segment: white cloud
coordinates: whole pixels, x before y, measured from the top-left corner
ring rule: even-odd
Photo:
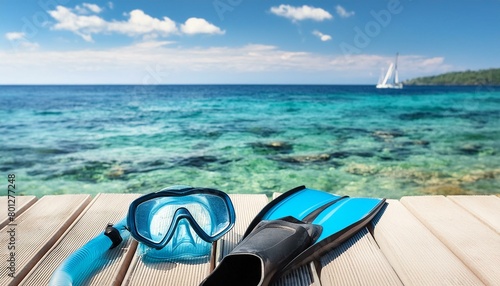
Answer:
[[[144,49],[153,49],[158,48],[169,45],[173,44],[175,42],[165,41],[156,41],[152,40],[154,41],[146,41],[138,43],[134,45],[135,48]]]
[[[95,13],[100,13],[102,10],[99,6],[95,4],[83,3],[82,5],[89,10]]]
[[[18,47],[24,50],[31,51],[35,51],[39,49],[39,44],[35,42],[31,42],[26,40],[27,41],[24,41],[20,42]]]
[[[168,17],[163,17],[163,19],[158,19],[144,13],[142,10],[136,9],[127,14],[129,20],[123,21],[108,21],[96,15],[82,15],[77,8],[72,9],[57,5],[56,9],[48,12],[56,21],[52,28],[55,30],[65,30],[70,31],[80,36],[86,41],[91,42],[93,41],[92,35],[106,33],[115,33],[124,34],[130,36],[142,36],[146,39],[153,39],[159,36],[166,37],[175,34],[179,34],[179,30],[176,23]],[[209,34],[225,34],[223,30],[201,18],[189,18],[181,27],[182,32],[189,35],[202,33]],[[97,13],[98,9],[91,4],[84,3],[83,5],[93,13]]]
[[[102,8],[95,4],[85,3],[84,3],[80,6],[81,5],[77,5],[74,9],[77,13],[81,14],[98,13],[102,12]]]
[[[329,35],[324,34],[319,31],[315,30],[311,33],[314,33],[312,34],[316,36],[322,41],[328,41],[332,39],[333,38]]]
[[[432,73],[434,70],[436,66],[445,66],[449,68],[451,68],[449,66],[445,64],[444,60],[446,60],[442,57],[423,58],[416,56],[406,56],[408,57],[403,57],[403,61],[401,61],[407,65],[411,65],[413,68],[425,73]],[[400,64],[397,65],[400,66]]]
[[[452,66],[445,63],[444,57],[429,57],[418,55],[404,55],[398,57],[398,67],[400,74],[403,78],[403,79],[418,76],[422,74],[433,74],[446,72],[452,69]],[[385,56],[365,54],[361,54],[359,55],[351,55],[347,57],[343,56],[334,57],[329,63],[332,65],[345,68],[347,70],[369,70],[376,74],[380,73],[381,68],[385,71],[389,64],[394,61],[394,56]]]
[[[71,31],[76,34],[82,37],[86,41],[92,41],[91,35],[95,33],[99,33],[105,31],[108,23],[101,18],[95,15],[88,16],[86,15],[78,15],[74,13],[69,9],[65,7],[61,6],[57,6],[56,9],[48,12],[57,22],[53,27],[53,29],[58,30],[66,30]]]
[[[25,34],[22,32],[9,32],[5,34],[5,38],[10,41],[18,40],[23,39],[25,38]]]
[[[161,20],[150,16],[146,14],[141,10],[136,9],[130,12],[128,21],[121,21],[107,22],[107,30],[124,34],[131,36],[153,34],[159,34],[163,36],[167,36],[178,32],[177,26],[175,22],[167,17],[165,17]]]
[[[183,33],[191,35],[196,34],[222,34],[226,33],[223,31],[218,27],[206,21],[205,19],[192,17],[187,20],[186,20],[185,24],[181,24],[181,30]]]
[[[355,13],[354,11],[349,11],[349,12],[343,7],[339,5],[336,6],[336,11],[339,16],[343,18],[347,18],[352,16],[356,14]]]
[[[12,46],[15,50],[20,50],[18,49],[29,51],[34,51],[38,49],[39,48],[39,44],[38,43],[29,41],[26,37],[25,33],[21,32],[9,32],[5,34],[5,38],[10,41]]]
[[[393,56],[385,56],[365,54],[348,56],[317,54],[300,51],[289,51],[273,46],[256,44],[237,47],[208,47],[190,48],[180,47],[169,41],[148,41],[125,47],[94,50],[58,51],[22,51],[12,52],[0,51],[0,83],[37,83],[41,84],[74,83],[88,84],[97,83],[121,83],[125,84],[158,83],[275,83],[376,83],[381,68],[387,68],[387,63],[393,60]],[[402,79],[428,74],[435,74],[451,70],[442,57],[428,57],[416,55],[408,55],[399,57],[400,75]],[[151,75],[151,71],[160,71],[162,73]]]
[[[290,19],[295,22],[297,21],[308,20],[321,21],[334,18],[328,11],[321,8],[316,8],[311,6],[305,5],[301,7],[296,7],[283,4],[277,7],[271,7],[270,12],[278,16],[284,17]]]

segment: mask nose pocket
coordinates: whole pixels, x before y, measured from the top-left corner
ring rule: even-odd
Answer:
[[[188,244],[194,246],[195,246],[195,239],[192,232],[190,225],[186,219],[181,219],[178,224],[175,232],[173,236],[171,241],[173,250],[175,250],[179,247],[184,244]]]

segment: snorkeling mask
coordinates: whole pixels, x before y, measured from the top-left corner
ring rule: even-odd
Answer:
[[[157,192],[144,195],[131,202],[127,217],[114,225],[108,224],[104,233],[97,236],[66,258],[53,273],[49,285],[71,285],[75,282],[81,281],[85,278],[79,269],[88,269],[99,267],[97,261],[110,249],[120,244],[129,234],[139,242],[139,254],[149,258],[174,261],[192,259],[198,259],[209,255],[212,243],[220,238],[234,226],[235,214],[233,205],[228,195],[222,191],[206,188],[196,188],[185,186],[173,186]]]
[[[195,188],[183,186],[176,186],[142,196],[131,203],[127,217],[127,225],[131,236],[141,243],[139,247],[140,254],[159,259],[179,259],[200,257],[208,254],[211,248],[211,243],[217,240],[233,227],[235,219],[234,207],[228,195],[218,190],[206,188]]]

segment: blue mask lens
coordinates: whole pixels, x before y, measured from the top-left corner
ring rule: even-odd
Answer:
[[[139,254],[148,259],[181,261],[184,260],[189,260],[195,258],[206,257],[210,252],[212,245],[212,243],[202,240],[191,227],[189,222],[185,219],[181,219],[178,224],[170,241],[161,249],[152,248],[142,243],[139,246]]]

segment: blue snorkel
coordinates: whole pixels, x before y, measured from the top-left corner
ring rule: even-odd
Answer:
[[[211,243],[220,238],[233,227],[235,219],[234,207],[227,194],[214,189],[202,188],[195,188],[184,186],[175,186],[160,191],[142,196],[131,203],[127,217],[114,225],[108,224],[105,231],[88,242],[68,257],[54,272],[49,282],[49,286],[57,286],[78,285],[93,271],[100,266],[99,262],[107,251],[117,246],[131,235],[139,242],[138,252],[141,256],[161,260],[172,260],[177,261],[200,258],[208,256],[211,248]]]
[[[95,262],[99,260],[108,250],[114,248],[120,244],[123,240],[128,239],[129,233],[126,227],[126,219],[124,219],[113,226],[112,224],[108,224],[105,231],[88,242],[83,246],[69,256],[54,272],[49,283],[50,286],[58,286],[77,285],[83,281],[86,277],[86,274],[98,266]],[[83,268],[87,271],[82,271]]]

